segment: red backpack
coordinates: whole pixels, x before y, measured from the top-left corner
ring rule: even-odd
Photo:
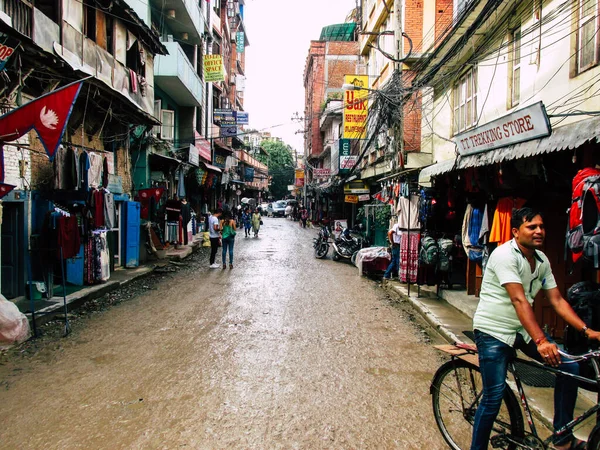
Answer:
[[[569,224],[566,236],[566,245],[572,252],[573,263],[577,262],[582,256],[586,259],[594,262],[594,268],[600,268],[600,168],[586,168],[579,171],[572,180],[572,195],[571,206],[568,211],[569,217]]]

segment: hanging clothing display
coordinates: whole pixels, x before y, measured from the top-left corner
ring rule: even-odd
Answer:
[[[398,198],[398,205],[396,210],[398,217],[398,224],[401,229],[420,230],[421,226],[419,218],[419,205],[420,197],[417,195],[411,195],[410,198],[402,197]]]
[[[91,194],[91,199],[90,203],[92,207],[93,223],[93,228],[102,228],[105,226],[104,215],[104,191],[100,190],[94,190]]]
[[[58,242],[57,257],[60,257],[62,248],[62,255],[63,259],[73,258],[79,253],[80,245],[81,244],[78,225],[78,221],[75,215],[66,216],[59,214],[57,218],[57,228],[56,226]]]
[[[184,173],[183,168],[179,168],[178,173],[177,195],[180,199],[184,197],[186,197],[186,192],[184,182]]]
[[[491,228],[489,242],[496,242],[502,244],[512,239],[510,220],[512,216],[512,210],[520,208],[526,203],[526,200],[521,198],[506,197],[498,200]]]
[[[89,161],[88,182],[90,187],[95,188],[100,187],[102,180],[103,159],[101,155],[93,152],[89,152],[88,157],[89,157]]]
[[[418,260],[420,236],[420,232],[405,232],[401,234],[400,253],[400,260],[399,281],[405,283],[414,283],[417,281],[418,267]]]
[[[106,190],[104,196],[104,221],[106,228],[111,229],[115,228],[117,226],[115,216],[115,210],[114,195]]]

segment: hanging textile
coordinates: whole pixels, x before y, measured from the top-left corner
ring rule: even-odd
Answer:
[[[91,201],[90,203],[92,207],[93,223],[93,228],[101,228],[105,226],[104,219],[104,191],[94,190],[91,195]]]
[[[400,263],[399,278],[400,282],[407,283],[407,282],[414,283],[417,281],[418,267],[418,259],[420,236],[420,232],[407,232],[401,234],[400,253]]]
[[[512,215],[512,210],[521,208],[526,203],[525,199],[509,197],[505,197],[498,200],[494,216],[490,233],[490,242],[496,242],[502,244],[512,239],[512,234],[510,222]]]
[[[90,168],[90,161],[87,153],[84,150],[79,156],[79,174],[78,187],[80,190],[89,191],[88,172]]]
[[[413,195],[409,198],[404,197],[400,197],[398,201],[397,211],[398,217],[398,223],[400,228],[403,229],[420,230],[421,226],[419,219],[419,201],[420,197],[417,195]]]
[[[108,229],[112,229],[117,226],[115,216],[115,210],[114,195],[105,190],[104,197],[104,221],[105,225]]]
[[[186,197],[186,193],[184,181],[184,171],[182,167],[181,166],[178,170],[178,180],[177,191],[177,195],[180,199],[184,197]]]
[[[57,225],[58,245],[57,256],[61,257],[60,249],[62,249],[62,255],[63,259],[73,258],[79,253],[80,245],[81,244],[78,225],[78,221],[76,215],[71,215],[67,217],[63,215],[58,215]]]
[[[88,177],[89,187],[96,188],[100,187],[102,180],[102,176],[103,160],[102,156],[93,152],[88,153],[89,161],[89,168]]]

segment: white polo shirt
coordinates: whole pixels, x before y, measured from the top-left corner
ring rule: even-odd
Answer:
[[[518,283],[522,285],[528,302],[532,305],[535,297],[540,289],[548,290],[557,287],[548,259],[542,251],[534,251],[536,265],[533,273],[528,261],[519,248],[514,239],[512,239],[496,248],[489,257],[482,283],[479,303],[473,319],[473,328],[488,334],[509,345],[514,345],[517,332],[521,334],[527,343],[531,339],[521,323],[504,285],[508,283]]]

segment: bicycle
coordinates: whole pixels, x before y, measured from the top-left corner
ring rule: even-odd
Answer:
[[[587,450],[600,450],[600,350],[596,350],[580,355],[571,355],[559,350],[562,357],[572,359],[574,363],[589,362],[594,371],[594,379],[567,373],[535,361],[516,357],[508,364],[508,372],[512,375],[530,430],[525,430],[523,413],[513,390],[507,385],[505,391],[502,406],[492,431],[490,442],[493,448],[538,450],[547,448],[553,440],[574,429],[592,415],[597,414],[596,424],[588,438]],[[451,355],[451,359],[440,366],[433,378],[430,389],[434,416],[438,427],[448,445],[455,450],[464,450],[469,448],[475,414],[482,394],[481,389],[482,384],[479,369],[476,346],[470,344],[456,343],[452,345],[440,345],[435,347]],[[542,441],[539,435],[523,386],[523,377],[519,372],[526,372],[527,368],[538,371],[542,378],[541,383],[548,383],[557,373],[577,379],[581,386],[599,393],[597,403],[572,421]]]

